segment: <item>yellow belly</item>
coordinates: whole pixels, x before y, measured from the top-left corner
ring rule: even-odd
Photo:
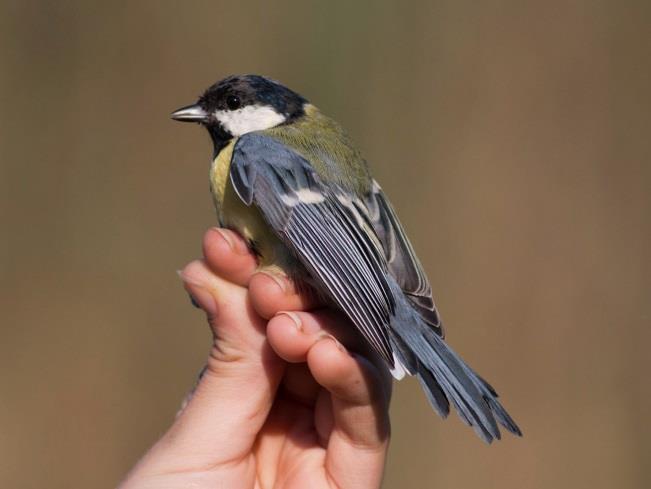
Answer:
[[[297,264],[284,245],[275,235],[258,210],[254,205],[248,206],[241,200],[231,185],[229,173],[233,149],[237,139],[233,139],[217,156],[213,161],[210,171],[210,180],[211,190],[220,225],[238,232],[260,256],[260,267],[276,266],[289,274],[293,274],[297,268]]]

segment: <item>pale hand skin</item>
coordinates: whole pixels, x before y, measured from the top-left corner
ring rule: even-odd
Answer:
[[[166,434],[148,451],[120,485],[120,489],[186,488],[363,489],[380,487],[389,441],[388,409],[391,390],[391,379],[378,360],[356,340],[352,326],[337,312],[319,307],[315,299],[298,294],[292,282],[280,274],[257,272],[256,260],[240,237],[232,231],[211,228],[203,239],[203,259],[188,264],[181,273],[186,288],[206,314],[215,338],[205,371],[193,394]],[[365,357],[351,353],[332,337],[331,332],[352,350],[365,352]]]

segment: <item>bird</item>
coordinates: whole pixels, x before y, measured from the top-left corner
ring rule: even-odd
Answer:
[[[342,127],[302,96],[273,79],[258,75],[229,75],[212,85],[192,104],[174,111],[171,116],[176,121],[198,123],[208,130],[214,149],[209,173],[211,190],[220,226],[234,230],[242,236],[258,257],[260,267],[275,267],[299,283],[307,284],[347,316],[397,380],[407,375],[416,376],[433,408],[441,417],[447,418],[452,404],[461,419],[487,443],[502,437],[498,425],[520,437],[522,432],[502,405],[494,388],[470,367],[446,342],[442,323],[433,299],[429,281],[394,209],[381,187],[371,175],[368,164]]]

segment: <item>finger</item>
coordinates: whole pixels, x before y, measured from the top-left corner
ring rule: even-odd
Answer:
[[[329,309],[323,309],[312,312],[282,312],[276,315],[267,325],[267,336],[269,343],[279,357],[291,363],[305,362],[310,348],[319,340],[325,337],[334,338],[353,349],[363,349],[363,342],[350,323],[339,312]]]
[[[322,305],[316,293],[307,284],[297,287],[294,281],[278,270],[273,268],[266,268],[254,274],[249,283],[251,302],[256,312],[262,317],[267,319],[271,318],[281,311],[306,311],[314,309]]]
[[[385,374],[364,357],[350,352],[341,344],[326,338],[314,344],[308,353],[307,361],[310,371],[317,382],[331,393],[335,423],[334,428],[341,430],[344,436],[355,445],[371,447],[384,443],[388,434],[388,416],[386,416],[390,397],[390,384]]]
[[[327,414],[325,423],[317,423],[320,439],[327,439],[326,470],[339,487],[379,487],[388,444],[390,429],[388,411],[391,385],[385,368],[380,369],[362,356],[348,352],[340,343],[324,338],[313,345],[308,352],[307,364],[316,381],[330,393],[329,399],[325,397],[320,398],[321,406],[317,405],[316,412]],[[330,409],[326,409],[325,403],[330,403]]]
[[[257,267],[257,260],[254,254],[249,248],[246,242],[240,235],[233,231],[221,228],[211,228],[204,235],[202,246],[206,264],[214,273],[225,280],[242,286],[246,286]]]
[[[155,459],[176,467],[186,467],[192,465],[214,466],[234,460],[249,452],[270,408],[285,365],[273,352],[265,338],[265,322],[254,313],[248,302],[245,288],[226,281],[212,272],[203,261],[195,261],[186,266],[181,273],[188,291],[207,314],[214,336],[214,342],[205,372],[199,382],[194,393],[168,433],[162,438],[155,449],[167,455]],[[242,396],[243,388],[247,394]]]
[[[267,326],[267,335],[269,342],[278,355],[289,362],[306,362],[312,377],[323,388],[315,392],[314,385],[304,381],[304,377],[293,379],[288,389],[295,398],[307,399],[314,403],[315,425],[319,441],[326,447],[326,470],[339,487],[379,487],[388,445],[389,427],[388,407],[391,388],[390,374],[380,361],[377,367],[363,357],[348,352],[342,343],[359,351],[367,351],[367,343],[362,340],[350,322],[339,312],[327,309],[311,312],[283,312],[274,317]]]
[[[321,388],[315,380],[304,362],[286,365],[278,396],[282,398],[285,398],[309,408],[313,408],[319,392]]]

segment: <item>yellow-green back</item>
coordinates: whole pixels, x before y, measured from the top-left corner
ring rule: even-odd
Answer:
[[[343,129],[337,122],[321,113],[316,107],[310,104],[305,105],[305,115],[293,123],[275,127],[262,132],[287,145],[307,159],[324,181],[338,184],[360,195],[368,193],[371,187],[371,178],[366,162]]]

